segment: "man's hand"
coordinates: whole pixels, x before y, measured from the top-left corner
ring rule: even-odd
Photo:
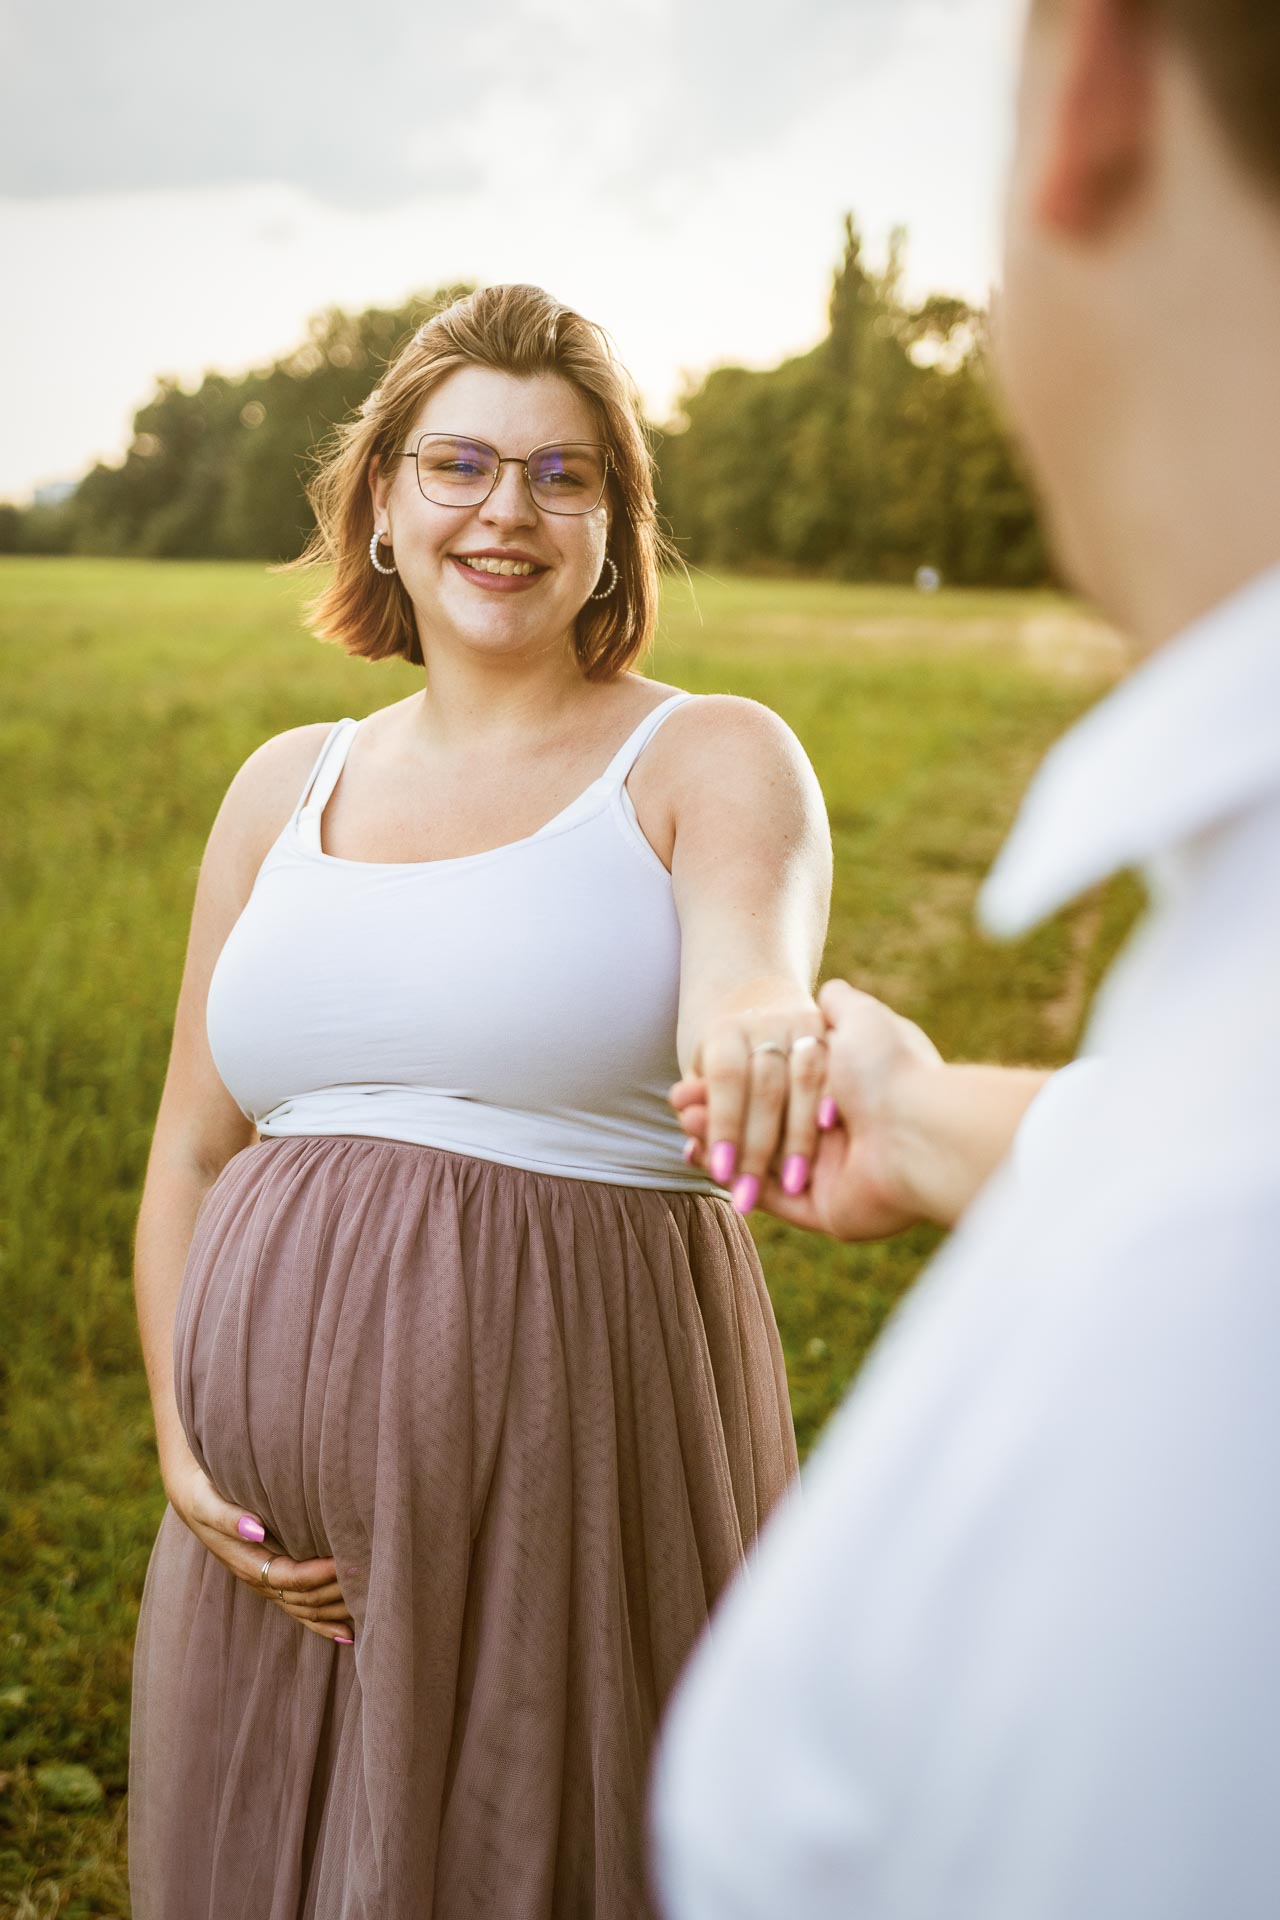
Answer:
[[[1027,1107],[1051,1076],[1042,1070],[982,1065],[946,1065],[922,1029],[843,980],[824,984],[817,998],[827,1025],[827,1067],[819,1113],[824,1128],[806,1187],[796,1195],[783,1191],[777,1159],[762,1180],[759,1203],[784,1221],[852,1242],[886,1237],[921,1221],[953,1226],[1008,1152]],[[705,1081],[686,1078],[672,1089],[670,1098],[690,1139],[687,1155],[691,1164],[706,1165],[707,1094]]]
[[[835,1103],[835,1122],[820,1136],[807,1187],[796,1196],[783,1192],[777,1160],[762,1181],[759,1204],[788,1222],[844,1240],[879,1239],[902,1230],[922,1217],[917,1201],[902,1180],[895,1159],[895,1127],[904,1076],[941,1071],[942,1063],[935,1047],[918,1027],[866,994],[839,980],[826,983],[817,998],[829,1028],[824,1098]],[[688,1078],[672,1089],[671,1098],[687,1134],[699,1144],[690,1156],[692,1164],[704,1164],[707,1106],[705,1082]]]

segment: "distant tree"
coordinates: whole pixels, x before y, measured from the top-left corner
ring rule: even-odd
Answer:
[[[685,557],[704,564],[862,579],[909,580],[920,566],[936,566],[947,581],[975,584],[1033,584],[1048,578],[1049,563],[1032,496],[1002,423],[986,369],[984,317],[961,299],[937,292],[913,307],[902,294],[903,231],[893,233],[883,270],[868,267],[856,222],[847,214],[830,296],[827,335],[816,347],[765,372],[722,366],[680,397],[680,419],[659,438],[660,507]],[[210,371],[193,392],[166,378],[135,416],[132,444],[120,465],[96,465],[66,502],[0,517],[0,549],[284,560],[300,553],[313,524],[303,485],[317,446],[364,401],[383,368],[418,324],[468,288],[453,285],[396,307],[350,314],[332,307],[313,317],[301,345],[269,366],[235,377]]]
[[[961,583],[1030,584],[1047,578],[1048,562],[1032,499],[999,418],[986,373],[982,316],[962,300],[940,293],[911,308],[901,291],[905,234],[895,230],[883,271],[868,269],[855,221],[846,215],[841,258],[833,277],[827,337],[816,348],[763,373],[722,366],[681,397],[679,426],[664,437],[660,453],[662,509],[686,558],[707,564],[831,574],[852,579],[910,579],[920,565],[935,565],[946,579]]]
[[[95,465],[67,504],[66,543],[78,552],[174,557],[292,558],[300,551],[314,522],[303,490],[307,469],[317,445],[366,398],[387,362],[421,321],[468,289],[454,285],[392,309],[371,309],[353,316],[333,308],[313,317],[302,345],[267,368],[236,377],[210,371],[193,393],[167,378],[134,417],[132,443],[120,466]]]
[[[0,553],[60,554],[71,550],[71,509],[69,501],[37,503],[24,509],[10,503],[0,504]]]

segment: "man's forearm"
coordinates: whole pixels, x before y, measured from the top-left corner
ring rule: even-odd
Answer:
[[[896,1186],[921,1218],[946,1227],[954,1225],[1008,1153],[1027,1108],[1052,1076],[1046,1070],[985,1065],[913,1065],[900,1074],[891,1097],[887,1143]]]

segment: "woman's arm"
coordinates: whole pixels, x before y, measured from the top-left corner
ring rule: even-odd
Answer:
[[[825,1072],[824,1024],[812,993],[826,935],[832,876],[832,850],[824,803],[814,771],[793,731],[770,709],[735,696],[708,696],[676,712],[658,737],[665,747],[664,784],[671,796],[674,842],[671,871],[683,942],[677,1048],[682,1071],[705,1078],[708,1087],[710,1170],[723,1185],[733,1181],[735,1204],[748,1211],[771,1161],[781,1152],[790,1185],[801,1186],[815,1147],[817,1098]]]
[[[219,953],[250,892],[255,872],[252,841],[262,768],[251,758],[232,780],[211,829],[199,873],[168,1062],[147,1165],[135,1239],[135,1300],[156,1428],[159,1463],[167,1492],[193,1462],[178,1421],[172,1374],[172,1338],[177,1299],[197,1210],[226,1161],[254,1140],[255,1130],[220,1080],[209,1051],[204,1014],[211,974]]]
[[[167,1071],[154,1129],[135,1236],[135,1296],[141,1344],[151,1396],[162,1480],[171,1505],[200,1540],[240,1578],[260,1589],[259,1570],[273,1547],[256,1515],[247,1515],[212,1486],[187,1444],[177,1408],[172,1358],[176,1308],[198,1209],[227,1160],[254,1141],[255,1131],[217,1074],[208,1045],[204,1012],[214,964],[252,889],[263,856],[286,819],[326,732],[324,724],[292,730],[265,743],[239,770],[228,789],[209,835],[199,875]],[[349,1619],[330,1559],[297,1562],[279,1554],[271,1570],[272,1585],[286,1592],[285,1607],[300,1623],[331,1638],[348,1630]]]

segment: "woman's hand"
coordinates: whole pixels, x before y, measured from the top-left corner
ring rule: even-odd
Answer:
[[[761,1185],[771,1165],[777,1162],[781,1187],[788,1196],[803,1192],[817,1146],[819,1102],[826,1076],[826,1046],[823,1015],[813,998],[792,992],[738,1008],[724,1007],[712,1020],[695,1054],[695,1076],[680,1083],[671,1096],[678,1109],[691,1098],[687,1090],[697,1088],[707,1169],[720,1185],[731,1186],[734,1205],[745,1214],[755,1206]]]
[[[169,1501],[184,1522],[212,1554],[268,1604],[276,1606],[309,1631],[334,1641],[352,1643],[353,1624],[336,1577],[336,1563],[330,1557],[295,1561],[267,1536],[257,1541],[252,1531],[263,1527],[258,1517],[223,1499],[193,1457],[165,1477]],[[267,1559],[271,1559],[269,1588],[262,1583],[261,1572]],[[249,1537],[239,1529],[244,1522]]]

